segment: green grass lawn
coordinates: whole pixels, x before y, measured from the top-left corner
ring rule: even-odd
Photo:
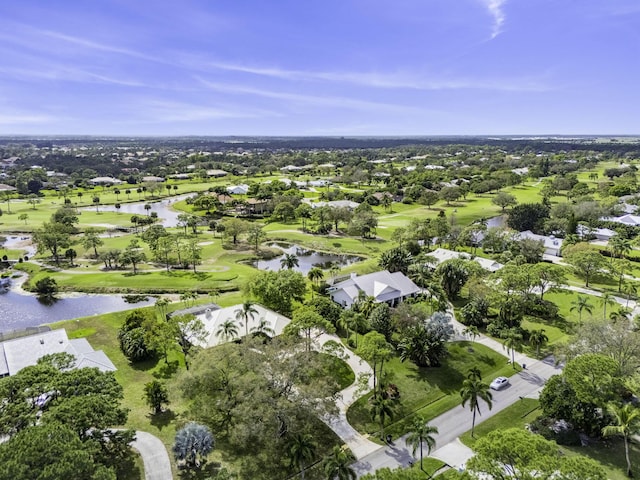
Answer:
[[[385,432],[397,436],[403,434],[414,415],[419,414],[431,419],[460,404],[459,392],[467,371],[473,366],[478,367],[486,381],[500,375],[508,376],[513,374],[513,369],[507,364],[507,358],[482,345],[465,342],[455,342],[448,345],[449,355],[443,362],[442,367],[432,368],[419,368],[409,361],[402,363],[397,356],[385,364],[385,382],[397,385],[400,393],[400,398],[395,408],[394,418],[385,428]],[[379,424],[372,421],[368,405],[371,394],[361,398],[350,407],[347,413],[348,420],[358,431],[372,435],[379,431]],[[470,352],[469,347],[474,348]]]
[[[475,438],[471,437],[471,431],[467,432],[460,437],[461,441],[472,449],[476,441],[491,432],[500,429],[505,429],[514,427],[523,428],[535,420],[540,414],[539,404],[537,400],[526,398],[517,402],[490,418],[476,425],[475,430]],[[621,439],[612,438],[602,441],[595,441],[586,447],[573,447],[561,446],[560,448],[566,455],[582,455],[594,459],[606,469],[608,480],[625,480],[626,476],[626,462],[624,454],[624,447]],[[640,444],[631,443],[631,455],[634,472],[640,472]],[[457,478],[455,475],[450,478]]]
[[[541,413],[538,400],[527,398],[520,400],[493,416],[475,425],[475,438],[471,436],[471,432],[469,431],[462,435],[459,440],[472,449],[476,441],[492,431],[499,429],[505,429],[514,427],[523,428],[528,424],[535,420]]]

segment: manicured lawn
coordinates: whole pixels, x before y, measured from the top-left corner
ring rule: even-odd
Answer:
[[[472,449],[476,441],[492,431],[499,429],[505,429],[514,427],[523,428],[528,424],[535,420],[541,413],[538,400],[527,398],[520,400],[493,416],[475,425],[475,438],[471,436],[471,432],[469,431],[462,435],[459,440]]]
[[[459,437],[464,444],[472,448],[476,441],[492,431],[514,427],[523,428],[535,420],[540,414],[539,404],[537,400],[525,398],[521,400],[490,418],[475,426],[475,438],[471,437],[470,431]],[[602,465],[607,470],[607,478],[611,480],[625,480],[626,476],[626,462],[622,440],[613,438],[602,441],[591,442],[587,447],[578,446],[574,447],[561,446],[560,449],[567,455],[582,455],[592,458]],[[640,445],[633,443],[631,447],[631,456],[634,472],[640,472]]]
[[[432,368],[419,368],[409,361],[402,363],[397,356],[385,364],[385,382],[397,385],[400,393],[400,398],[396,406],[393,420],[385,428],[385,432],[397,436],[406,432],[406,428],[415,414],[423,415],[430,420],[460,403],[459,391],[467,371],[474,366],[478,367],[486,381],[500,375],[508,376],[513,374],[513,369],[507,364],[507,358],[482,345],[468,342],[454,342],[449,345],[449,355],[443,362],[442,367]],[[372,421],[369,406],[370,394],[361,398],[350,407],[347,414],[349,421],[358,431],[373,434],[379,431],[379,423]],[[468,347],[474,348],[471,352]]]

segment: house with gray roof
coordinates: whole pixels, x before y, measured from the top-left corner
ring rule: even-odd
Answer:
[[[460,258],[460,259],[476,261],[482,268],[491,272],[494,272],[504,267],[504,265],[491,259],[477,256],[472,256],[466,253],[454,251],[442,248],[439,248],[427,254],[436,260],[434,267],[448,260]]]
[[[397,272],[391,273],[385,270],[365,275],[360,275],[352,274],[349,279],[336,283],[328,289],[329,294],[333,301],[339,304],[345,308],[350,308],[363,295],[373,298],[376,303],[380,303],[384,302],[394,306],[411,297],[414,297],[423,291],[416,284],[401,272]]]
[[[514,239],[517,240],[529,239],[537,241],[542,242],[545,249],[544,254],[554,256],[561,256],[561,249],[563,240],[552,235],[548,236],[536,234],[529,230],[515,234]]]
[[[59,329],[5,341],[0,343],[0,377],[11,376],[28,366],[36,365],[39,359],[49,354],[66,353],[73,355],[76,360],[73,368],[97,368],[103,372],[116,370],[115,366],[102,350],[94,350],[85,338],[69,339],[65,329]]]

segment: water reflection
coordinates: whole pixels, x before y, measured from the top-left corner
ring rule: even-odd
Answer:
[[[284,254],[268,260],[261,260],[253,263],[254,266],[262,270],[271,270],[276,271],[282,269],[281,260],[288,254],[296,255],[298,262],[298,266],[293,269],[306,275],[313,267],[319,267],[323,269],[328,269],[335,265],[340,267],[352,264],[363,260],[363,258],[355,255],[336,254],[321,252],[303,247],[295,244],[273,243],[268,246],[280,249]]]

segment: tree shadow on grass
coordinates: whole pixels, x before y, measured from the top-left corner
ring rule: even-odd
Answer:
[[[171,423],[176,419],[176,415],[171,409],[167,409],[161,413],[155,414],[148,414],[147,417],[152,425],[160,430],[160,431]]]
[[[183,468],[179,468],[178,477],[183,480],[207,480],[216,478],[218,474],[223,468],[219,462],[206,462],[198,468],[192,469]]]
[[[148,371],[154,368],[157,364],[158,360],[154,358],[134,362],[132,361],[129,363],[132,369],[142,371]]]
[[[153,377],[160,379],[167,379],[173,377],[176,373],[179,367],[179,361],[175,360],[168,363],[162,362],[160,366],[157,370],[153,372]]]
[[[434,388],[438,389],[445,394],[450,394],[459,390],[465,377],[463,374],[451,366],[447,365],[445,359],[445,363],[439,367],[433,367],[419,368],[413,374],[409,374],[408,377],[430,384]]]

